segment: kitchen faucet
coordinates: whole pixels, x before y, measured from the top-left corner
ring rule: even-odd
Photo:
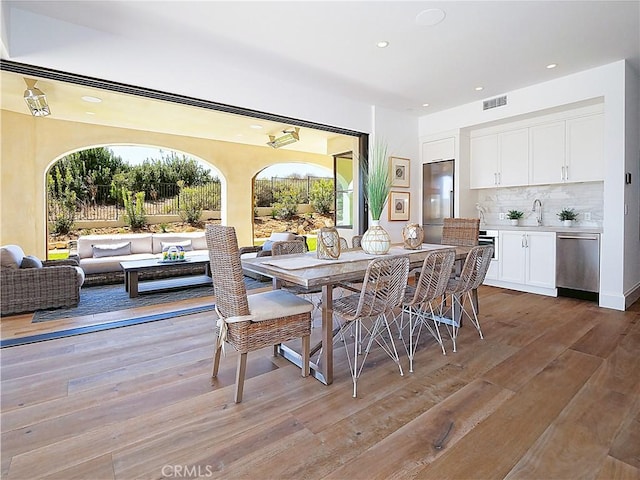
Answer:
[[[539,199],[535,199],[533,204],[532,211],[536,213],[536,217],[537,225],[540,226],[542,225],[542,204],[540,200]]]

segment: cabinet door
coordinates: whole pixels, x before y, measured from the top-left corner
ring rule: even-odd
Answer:
[[[565,165],[565,121],[535,126],[529,129],[530,137],[530,162],[531,160],[530,184],[546,184],[561,183],[564,181]]]
[[[499,236],[500,259],[499,266],[499,280],[521,284],[525,284],[525,255],[526,251],[524,234],[516,231],[500,231]]]
[[[436,161],[455,159],[455,137],[445,138],[445,139],[422,143],[422,163],[430,163]]]
[[[496,186],[497,178],[498,149],[497,134],[471,138],[470,143],[470,188],[488,188]]]
[[[555,233],[551,232],[526,232],[527,253],[526,260],[526,275],[525,282],[530,285],[534,286],[550,288],[555,288],[556,256],[555,247],[556,249]]]
[[[566,125],[566,141],[567,155],[565,180],[571,182],[600,181],[604,179],[604,156],[603,152],[604,118],[601,114],[567,120]]]
[[[499,163],[498,176],[498,185],[503,187],[528,185],[529,163],[529,133],[527,128],[511,131],[498,134]]]

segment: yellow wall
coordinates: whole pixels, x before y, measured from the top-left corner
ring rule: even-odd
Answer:
[[[62,121],[49,118],[37,118],[27,115],[1,110],[0,205],[0,245],[19,244],[26,252],[46,259],[46,214],[45,181],[46,173],[54,161],[71,152],[91,147],[124,144],[146,145],[175,150],[200,158],[219,170],[222,183],[222,224],[236,226],[239,245],[251,245],[253,240],[252,227],[252,179],[259,172],[272,164],[293,162],[314,164],[333,170],[333,160],[331,156],[305,153],[196,138]]]

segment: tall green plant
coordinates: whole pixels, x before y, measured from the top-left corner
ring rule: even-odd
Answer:
[[[60,168],[56,165],[55,170],[55,177],[49,174],[47,178],[48,196],[49,208],[51,213],[50,218],[53,217],[52,229],[52,233],[63,235],[69,233],[72,229],[75,221],[77,197],[75,192],[72,188],[72,178],[71,173],[67,170],[63,178]]]
[[[181,187],[179,195],[179,205],[180,203],[179,213],[180,217],[183,221],[192,225],[196,225],[200,223],[203,210],[203,201],[199,189],[191,187]]]
[[[124,200],[125,213],[124,218],[128,225],[133,229],[139,229],[144,227],[147,223],[146,214],[144,204],[145,192],[137,192],[134,196],[133,192],[122,189],[122,196]]]
[[[380,219],[385,204],[391,188],[391,177],[387,152],[387,147],[385,143],[378,141],[371,150],[368,161],[361,162],[363,169],[365,190],[364,188],[365,197],[372,219],[376,221]]]
[[[334,204],[334,183],[332,179],[321,179],[314,182],[309,193],[310,204],[317,213],[324,214],[328,214],[333,210]]]

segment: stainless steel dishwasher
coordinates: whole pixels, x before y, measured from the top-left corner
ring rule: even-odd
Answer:
[[[600,235],[591,233],[559,232],[556,235],[556,284],[559,296],[567,296],[597,301],[599,294],[599,263]]]

